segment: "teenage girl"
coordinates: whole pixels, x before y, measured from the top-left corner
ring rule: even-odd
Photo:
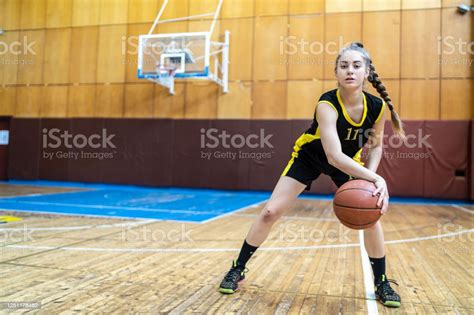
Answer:
[[[238,290],[239,282],[243,280],[247,271],[245,267],[252,255],[268,236],[273,224],[277,221],[304,190],[309,190],[311,183],[322,173],[329,175],[338,187],[353,178],[358,178],[373,182],[377,186],[373,196],[378,195],[378,206],[382,206],[381,214],[387,212],[389,196],[385,180],[376,171],[381,160],[384,125],[387,113],[386,106],[390,110],[392,124],[398,135],[404,136],[401,119],[394,110],[392,103],[374,68],[371,58],[361,43],[353,43],[343,49],[336,58],[335,73],[338,83],[338,88],[324,93],[320,98],[316,107],[311,127],[296,140],[291,158],[275,188],[270,199],[250,229],[244,242],[238,258],[234,260],[231,268],[222,281],[218,290],[222,293],[231,294]],[[364,230],[364,243],[372,266],[376,296],[385,306],[399,307],[401,302],[400,296],[391,288],[390,283],[396,281],[387,279],[385,272],[385,261],[384,238],[382,225],[379,220],[375,225]],[[381,99],[362,90],[367,79],[372,84],[383,99]],[[365,166],[360,160],[362,148],[370,140],[368,159]]]

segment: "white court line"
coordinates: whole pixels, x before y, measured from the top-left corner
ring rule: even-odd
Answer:
[[[466,212],[470,214],[474,214],[474,211],[472,210],[470,210],[461,206],[455,205],[453,204],[452,206],[462,211]]]
[[[146,220],[142,221],[134,222],[129,222],[113,224],[91,225],[80,226],[60,227],[26,228],[0,228],[0,231],[47,231],[76,230],[96,228],[107,228],[122,227],[126,227],[137,226],[149,223],[155,222],[158,220]]]
[[[135,220],[139,221],[146,220],[152,220],[157,222],[160,221],[167,221],[179,223],[186,223],[195,224],[200,223],[195,221],[178,220],[166,219],[152,219],[140,217],[127,217],[112,215],[95,215],[91,214],[71,213],[70,212],[66,213],[55,212],[38,210],[32,210],[24,209],[20,210],[14,209],[6,209],[0,208],[0,211],[15,212],[20,212],[33,213],[37,214],[39,213],[43,214],[47,214],[59,216],[73,216],[86,217],[101,218],[122,219]]]
[[[294,216],[283,216],[279,219],[293,220],[297,220],[318,221],[324,221],[335,222],[339,222],[339,220],[335,218],[322,218],[312,217]],[[259,215],[251,214],[235,214],[236,216],[243,217],[251,217],[253,218],[258,216]]]
[[[22,201],[18,201],[16,202],[10,202],[13,204],[20,204],[39,205],[54,206],[58,206],[78,208],[100,209],[121,210],[132,211],[155,212],[177,213],[194,214],[218,214],[214,211],[196,211],[188,210],[156,209],[152,208],[132,207],[109,206],[97,205],[84,205],[64,203],[39,202]]]
[[[201,224],[207,223],[225,217],[248,209],[257,207],[261,204],[268,201],[268,199],[265,199],[265,200],[258,202],[254,204],[249,205],[233,211],[222,214],[206,220],[199,222]]]
[[[360,252],[363,270],[365,291],[366,301],[367,306],[368,314],[372,315],[373,314],[378,314],[377,304],[374,289],[372,273],[372,270],[366,249],[364,243],[364,234],[363,230],[359,230],[359,240]]]
[[[23,245],[7,245],[2,248],[23,249],[40,249],[51,250],[78,251],[109,252],[118,252],[141,253],[149,252],[153,253],[176,252],[203,252],[207,253],[214,252],[220,252],[239,251],[241,248],[94,248],[72,247],[37,246]],[[308,250],[330,248],[340,248],[359,247],[361,243],[350,243],[346,244],[326,245],[304,246],[274,247],[263,247],[259,248],[259,251],[277,251],[300,250]],[[407,239],[402,240],[386,241],[385,244],[394,244],[419,241],[453,236],[468,233],[474,233],[474,229],[466,230],[439,235]]]

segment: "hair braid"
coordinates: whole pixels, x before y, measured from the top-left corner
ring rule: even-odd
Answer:
[[[378,75],[375,70],[375,67],[370,60],[368,80],[380,95],[387,105],[391,113],[391,120],[394,127],[397,133],[398,134],[403,137],[405,136],[405,132],[402,125],[402,122],[398,114],[394,109],[391,99],[388,94],[385,87],[380,80]]]

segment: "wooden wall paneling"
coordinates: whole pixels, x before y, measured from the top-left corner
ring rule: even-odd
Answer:
[[[469,43],[471,43],[470,47],[472,47],[472,39],[473,25],[472,18],[469,14],[461,15],[453,8],[449,8],[445,9],[442,9],[442,39],[440,45],[442,55],[441,56],[441,75],[443,78],[448,77],[473,77],[473,68],[472,63],[473,59],[472,54],[472,48],[469,51]],[[464,43],[463,45],[458,45],[459,42]]]
[[[187,32],[188,30],[188,24],[187,20],[182,22],[177,22],[160,24],[156,27],[154,33],[162,34],[171,33],[178,33]]]
[[[72,83],[95,83],[97,75],[98,41],[99,26],[90,26],[88,27],[78,27],[72,29],[71,42],[70,67],[69,73],[70,77],[69,81]]]
[[[128,24],[128,32],[126,42],[126,49],[123,62],[124,61],[126,68],[126,82],[143,82],[143,79],[138,79],[137,75],[138,59],[138,39],[139,35],[143,35],[147,34],[151,26],[151,23],[144,24]]]
[[[123,24],[127,23],[128,17],[128,0],[100,0],[100,10],[99,21],[100,25]]]
[[[43,86],[31,86],[29,87],[23,86],[17,88],[17,94],[16,111],[15,115],[18,117],[40,117],[40,113],[41,105],[44,100],[44,96],[43,92],[44,88]]]
[[[124,47],[126,50],[126,45],[127,25],[116,25],[112,26],[99,26],[99,43],[97,69],[97,82],[113,83],[120,82],[124,82],[125,78],[125,54]]]
[[[334,80],[323,80],[323,92],[329,91],[337,88],[337,80],[333,79]]]
[[[254,0],[227,0],[223,2],[221,13],[221,17],[224,19],[229,18],[254,17],[254,5],[255,7]]]
[[[68,86],[45,86],[43,92],[43,98],[41,101],[41,117],[67,117],[68,99]]]
[[[203,81],[201,82],[191,82],[187,83],[186,89],[185,118],[200,119],[215,119],[217,116],[217,99],[219,91],[217,84],[210,82]]]
[[[365,11],[379,11],[396,10],[400,10],[401,8],[401,0],[386,0],[382,1],[378,0],[362,0],[362,10]]]
[[[123,118],[124,106],[124,84],[107,84],[103,85],[96,85],[96,96],[95,111],[94,116],[96,117],[119,118]]]
[[[229,82],[229,92],[225,94],[221,92],[219,93],[218,102],[218,113],[217,118],[222,119],[251,119],[252,97],[252,84],[250,83],[242,82]]]
[[[97,25],[99,24],[100,0],[73,0],[73,4],[72,25],[73,27],[84,26]]]
[[[16,106],[17,88],[15,87],[6,87],[4,88],[0,87],[0,115],[15,115],[16,111]]]
[[[125,84],[125,89],[124,117],[135,118],[152,118],[154,113],[154,83],[146,83],[142,84]]]
[[[253,39],[253,34],[254,26],[253,19],[249,18],[242,18],[238,19],[226,19],[221,21],[221,31],[223,34],[226,30],[230,30],[230,34],[229,65],[229,80],[251,80],[252,76]]]
[[[298,14],[305,14],[323,13],[325,9],[325,0],[305,0],[293,1],[289,0],[289,14],[293,15]]]
[[[401,42],[401,78],[435,78],[439,77],[438,37],[440,36],[440,10],[410,10],[408,11],[402,11]]]
[[[470,79],[441,79],[441,119],[446,120],[470,120],[474,119],[474,112],[473,108],[474,100],[473,94],[474,80]]]
[[[95,108],[96,90],[96,85],[72,85],[69,87],[68,100],[68,111],[67,109],[68,117],[72,118],[77,117],[94,117]]]
[[[314,114],[315,107],[322,93],[323,82],[319,80],[310,80],[306,81],[288,81],[287,108],[286,119],[312,119]]]
[[[288,35],[288,18],[285,16],[281,17],[265,17],[257,18],[255,22],[255,28],[253,62],[253,80],[287,80],[287,66],[285,60],[286,56],[280,48],[283,45],[280,45]]]
[[[252,95],[253,102],[252,105],[252,119],[286,119],[287,105],[287,81],[278,81],[276,82],[254,82],[253,86]]]
[[[440,119],[440,113],[439,84],[439,80],[410,80],[406,79],[401,81],[401,91],[400,112],[402,119],[421,120],[436,120]]]
[[[8,31],[1,37],[0,46],[0,85],[16,84],[18,76],[18,53],[23,48],[11,44],[19,42],[19,31]]]
[[[406,0],[400,0],[402,1],[401,6],[402,10],[415,9],[423,9],[440,8],[441,6],[441,0],[424,0],[420,1]]]
[[[330,14],[326,16],[325,35],[325,43],[324,70],[323,75],[324,79],[333,79],[334,77],[335,60],[340,50],[349,43],[355,41],[361,41],[362,35],[362,13],[342,13],[340,14]]]
[[[158,2],[157,0],[129,0],[128,15],[128,23],[138,23],[153,22],[157,15],[159,11]]]
[[[190,1],[189,4],[189,15],[197,15],[209,13],[213,13],[216,11],[218,4],[219,0],[202,0],[198,1]],[[203,17],[202,19],[212,20],[214,16],[210,16],[208,17]]]
[[[169,118],[180,119],[184,118],[185,104],[185,93],[186,83],[180,82],[175,82],[175,95],[170,95],[169,90],[159,85],[155,84],[154,87],[154,111],[153,116],[156,118]]]
[[[461,2],[458,0],[442,0],[442,7],[457,7]],[[461,3],[467,4],[474,5],[474,0],[469,0],[471,1],[464,1]]]
[[[358,12],[362,11],[362,0],[349,0],[351,1],[343,0],[332,0],[328,1],[329,0],[326,1],[326,5],[325,7],[326,13],[333,13],[354,12]]]
[[[267,16],[271,15],[272,16],[278,15],[279,16],[283,15],[287,15],[289,10],[288,9],[290,0],[255,0],[255,16]]]
[[[374,63],[376,70],[381,77],[396,79],[400,78],[400,17],[401,19],[400,11],[394,11],[392,12],[367,12],[363,13],[363,32],[362,36],[364,46],[368,51]]]
[[[169,2],[163,13],[161,20],[176,18],[189,16],[189,0],[176,0],[172,1],[169,1]],[[158,9],[159,11],[164,1],[164,0],[159,0]]]
[[[22,30],[39,29],[45,28],[46,24],[46,0],[21,0],[21,12],[20,27]]]
[[[44,65],[44,83],[48,84],[53,83],[69,83],[70,54],[71,42],[71,28],[60,28],[56,29],[47,29],[46,31]]]
[[[47,0],[46,19],[46,27],[49,28],[70,27],[72,24],[72,12],[73,0]]]
[[[16,30],[20,29],[21,15],[21,1],[15,0],[2,0],[0,3],[0,17],[1,21],[0,25],[6,30]]]
[[[29,31],[20,31],[19,39],[22,43],[23,52],[18,55],[18,84],[43,84],[43,74],[45,38],[45,30],[31,30]]]
[[[324,45],[324,18],[321,14],[316,16],[290,16],[290,27],[288,40],[283,43],[285,51],[284,58],[286,57],[288,62],[288,77],[290,80],[301,79],[314,79],[312,78],[322,79],[323,75]]]

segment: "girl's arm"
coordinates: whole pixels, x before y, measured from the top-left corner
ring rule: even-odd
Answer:
[[[384,128],[386,116],[386,112],[383,108],[383,112],[378,122],[374,124],[372,133],[370,139],[368,143],[368,158],[366,163],[366,167],[375,173],[377,171],[383,152],[383,142]]]
[[[387,187],[384,179],[372,170],[362,166],[351,158],[343,153],[340,141],[337,132],[336,123],[338,115],[332,107],[324,102],[317,105],[316,116],[320,130],[321,140],[325,153],[329,163],[343,172],[357,178],[364,179],[373,182],[377,188],[373,194],[380,194],[378,199],[377,206],[382,205],[382,214],[386,211],[389,202],[383,202],[386,197],[388,198]],[[375,164],[375,159],[374,157],[371,163]]]

